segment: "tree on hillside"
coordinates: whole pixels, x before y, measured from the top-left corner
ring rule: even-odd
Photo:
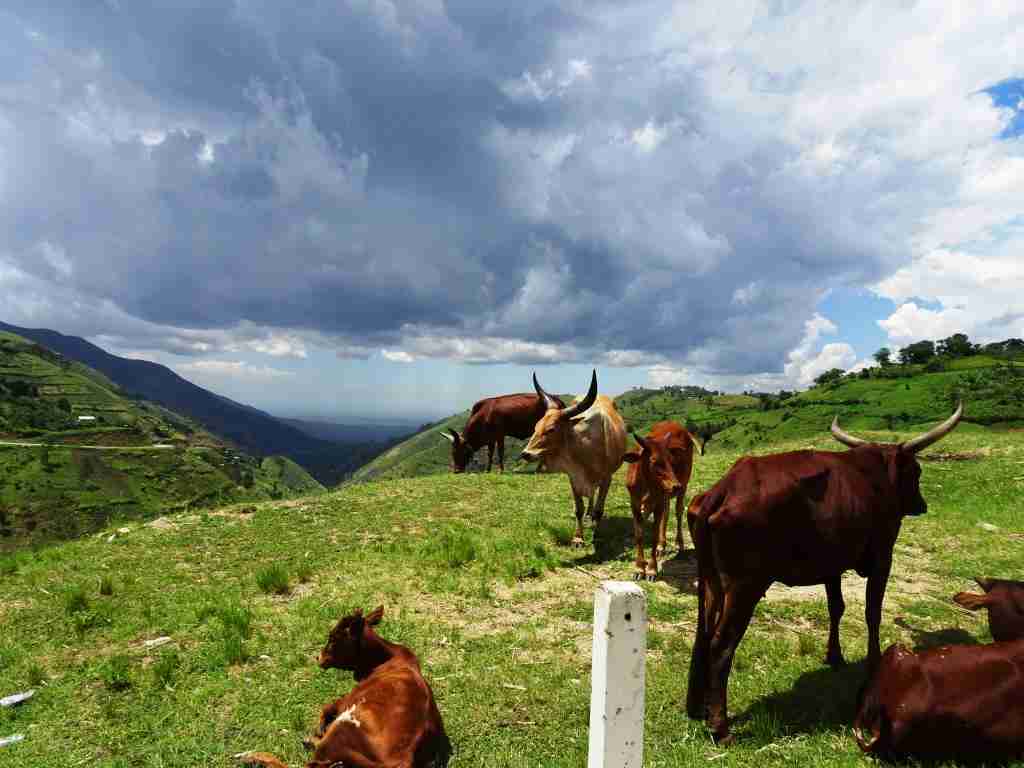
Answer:
[[[843,369],[837,368],[833,368],[822,373],[814,379],[814,384],[817,386],[822,386],[840,380],[845,373]]]
[[[976,348],[969,340],[967,335],[962,333],[957,333],[939,341],[936,348],[938,354],[950,357],[961,357],[970,356],[976,353]]]
[[[922,340],[902,348],[899,353],[899,357],[901,364],[923,364],[928,362],[935,354],[935,346],[933,342],[929,340]]]
[[[891,364],[891,350],[887,347],[882,347],[873,354],[873,358],[882,368]]]

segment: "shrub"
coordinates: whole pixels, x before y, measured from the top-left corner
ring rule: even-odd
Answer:
[[[281,564],[275,563],[260,570],[256,573],[256,582],[262,592],[269,594],[287,594],[290,590],[288,572]]]

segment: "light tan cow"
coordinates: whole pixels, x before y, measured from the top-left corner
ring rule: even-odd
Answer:
[[[520,457],[527,461],[543,461],[548,471],[568,473],[573,493],[577,524],[572,545],[583,547],[583,498],[587,499],[587,512],[593,520],[595,540],[598,533],[598,524],[603,516],[605,501],[613,475],[623,462],[626,444],[626,431],[624,422],[611,399],[597,393],[597,378],[595,369],[587,396],[564,409],[539,385],[535,373],[533,379],[537,394],[543,398],[549,409],[536,425],[532,436]]]

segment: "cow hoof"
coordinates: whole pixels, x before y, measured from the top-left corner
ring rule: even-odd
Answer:
[[[574,548],[579,549],[584,547],[585,543],[583,539],[579,537],[574,537],[570,544]]]
[[[846,662],[842,654],[838,653],[839,654],[830,654],[826,656],[825,661],[826,665],[833,667],[839,667],[844,666]]]
[[[317,741],[310,737],[307,737],[302,740],[302,744],[305,749],[309,751],[314,751],[317,745],[316,742]]]
[[[633,581],[639,581],[645,578],[645,573],[641,570],[636,570],[633,575]]]
[[[645,576],[645,580],[649,582],[655,582],[659,575],[655,572],[652,573],[647,573]]]
[[[721,736],[713,736],[713,739],[716,745],[722,747],[728,747],[735,743],[735,736],[728,732]]]

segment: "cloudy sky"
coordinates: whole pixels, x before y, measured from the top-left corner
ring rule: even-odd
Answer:
[[[82,335],[116,353],[157,360],[204,386],[283,415],[446,415],[484,395],[528,389],[531,369],[554,391],[579,391],[596,365],[603,391],[688,382],[731,390],[801,386],[825,368],[862,365],[878,347],[966,332],[977,342],[1024,335],[1024,7],[1018,2],[735,2],[487,2],[480,0],[314,0],[297,4],[264,0],[205,0],[53,2],[6,0],[0,6],[0,321]]]

